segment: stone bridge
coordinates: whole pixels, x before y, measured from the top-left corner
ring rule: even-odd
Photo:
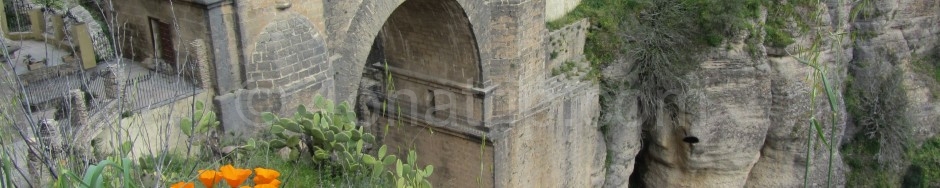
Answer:
[[[436,168],[431,181],[438,187],[594,187],[603,183],[605,150],[597,122],[599,109],[597,84],[563,75],[553,75],[551,70],[561,61],[576,61],[581,51],[572,51],[571,59],[555,60],[553,47],[567,39],[555,39],[545,26],[547,1],[541,0],[359,0],[191,0],[206,7],[215,64],[215,102],[227,131],[250,134],[262,128],[257,116],[266,110],[288,116],[299,104],[311,104],[316,94],[355,104],[360,115],[360,124],[384,135],[381,140],[399,152],[416,149],[420,165],[433,164]],[[585,27],[569,28],[583,45]]]

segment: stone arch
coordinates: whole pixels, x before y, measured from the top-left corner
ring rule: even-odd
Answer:
[[[402,0],[392,1],[363,1],[349,25],[345,35],[339,35],[333,48],[338,56],[334,66],[336,73],[336,93],[337,99],[353,102],[359,87],[359,82],[374,40],[388,20],[392,13],[402,6],[406,1]],[[488,32],[489,18],[489,8],[485,1],[475,0],[446,0],[441,2],[451,5],[456,5],[468,21],[473,34],[480,66],[482,85],[487,85],[486,76],[488,71],[482,64],[491,56],[489,52],[484,50],[488,44],[488,40],[482,37],[477,37]]]
[[[361,121],[365,127],[377,123],[373,130],[379,131],[383,125],[395,124],[396,129],[380,133],[380,139],[390,150],[399,151],[414,150],[423,160],[419,165],[434,165],[436,175],[430,178],[431,183],[439,187],[457,187],[464,185],[492,186],[495,180],[492,169],[483,166],[492,166],[494,160],[492,143],[483,136],[488,129],[483,124],[483,108],[485,94],[481,88],[485,85],[483,63],[487,56],[482,52],[481,27],[482,13],[488,13],[478,3],[483,1],[443,0],[408,0],[404,2],[363,2],[369,14],[379,16],[353,20],[346,38],[339,40],[347,42],[337,44],[342,60],[336,61],[338,97],[360,97],[356,108],[361,112],[380,114],[383,109],[380,103],[394,104],[399,116],[375,115],[362,115],[376,118]],[[381,85],[382,89],[359,89],[360,80],[369,84]],[[391,74],[394,79],[387,79],[386,74]],[[386,87],[390,82],[394,87]],[[481,149],[481,144],[489,147]]]
[[[458,3],[454,1],[410,0],[398,7],[387,19],[378,35],[376,40],[381,40],[381,49],[374,49],[370,51],[382,50],[389,66],[432,77],[443,81],[472,86],[480,86],[482,81],[480,57],[475,35],[470,27],[470,22],[465,13]],[[366,62],[367,66],[376,62]]]
[[[326,44],[311,21],[302,15],[291,13],[276,17],[264,28],[255,41],[254,46],[255,51],[248,55],[249,61],[246,67],[247,89],[268,89],[291,86],[295,83],[315,76],[326,78],[326,74],[317,74],[328,69],[326,50]]]

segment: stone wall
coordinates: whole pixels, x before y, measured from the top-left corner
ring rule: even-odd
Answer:
[[[216,73],[227,78],[240,78],[245,80],[227,80],[218,82],[220,87],[230,92],[216,97],[215,104],[222,110],[220,116],[227,131],[251,134],[260,128],[258,116],[263,112],[272,112],[285,116],[290,115],[296,107],[302,104],[312,104],[315,95],[322,95],[332,97],[333,80],[326,42],[329,38],[325,35],[322,2],[297,0],[289,1],[245,1],[239,0],[233,5],[224,5],[222,16],[234,16],[234,18],[217,20],[231,27],[238,26],[233,31],[239,34],[236,38],[218,36],[226,39],[214,41],[224,41],[241,45],[242,49],[236,49],[236,53],[241,53],[243,59],[240,64],[223,64],[220,70],[240,71],[233,73]],[[226,14],[227,6],[233,6],[234,15]],[[237,23],[226,23],[230,21]]]
[[[389,151],[397,151],[392,153],[400,157],[406,157],[409,150],[414,150],[418,157],[418,165],[422,168],[426,165],[434,165],[434,173],[429,179],[435,187],[493,187],[495,179],[494,175],[493,144],[481,139],[483,138],[435,128],[419,120],[411,119],[400,121],[393,119],[387,119],[378,124],[378,128],[384,129],[385,125],[389,125],[388,133],[382,141],[388,146]]]
[[[114,39],[121,43],[118,47],[122,49],[122,57],[138,61],[143,61],[149,58],[156,58],[151,28],[151,19],[155,19],[168,24],[172,27],[172,44],[180,63],[192,58],[190,52],[188,44],[195,40],[199,39],[210,42],[210,38],[205,5],[183,1],[179,1],[171,3],[167,1],[139,0],[113,1],[115,22],[121,24],[120,32],[114,33],[118,38]]]
[[[280,19],[276,19],[265,28],[258,38],[258,42],[254,44],[255,51],[249,55],[250,63],[246,64],[247,84],[247,89],[263,88],[268,89],[278,87],[289,87],[296,82],[309,79],[320,80],[327,79],[328,64],[327,64],[325,44],[308,20],[300,16],[287,14]]]
[[[23,74],[19,75],[20,79],[26,84],[39,82],[48,79],[50,79],[62,76],[67,76],[75,73],[81,70],[81,66],[78,61],[78,60],[73,57],[67,56],[62,64],[57,65],[48,67],[44,67],[39,69],[31,70]]]
[[[547,40],[548,44],[546,48],[548,52],[548,67],[555,68],[560,66],[567,61],[572,61],[581,57],[583,53],[588,27],[590,27],[590,23],[587,19],[583,19],[556,30],[550,32]]]
[[[498,162],[502,160],[511,175],[504,180],[508,187],[596,187],[603,185],[605,174],[605,159],[607,150],[604,146],[604,138],[600,131],[597,120],[600,110],[597,97],[598,87],[591,83],[565,82],[552,83],[557,86],[548,88],[559,88],[558,92],[543,100],[540,104],[526,112],[518,124],[511,128],[506,135],[507,139],[505,150],[514,154],[505,159],[497,157]]]
[[[67,15],[65,19],[61,20],[53,19],[53,28],[59,24],[64,24],[64,28],[70,31],[72,31],[74,27],[86,27],[88,28],[87,32],[91,39],[95,54],[98,58],[107,60],[113,58],[115,55],[111,39],[105,35],[109,34],[104,32],[106,28],[94,18],[91,11],[98,11],[96,10],[88,10],[81,6],[75,6],[63,11]],[[53,31],[53,36],[60,36],[61,33],[57,31]]]
[[[481,80],[479,54],[474,36],[465,15],[457,2],[443,3],[430,3],[426,1],[411,1],[403,4],[391,15],[377,38],[376,43],[381,45],[385,57],[383,62],[367,62],[372,65],[388,66],[394,77],[391,81],[395,86],[396,94],[405,94],[395,101],[403,105],[415,105],[420,113],[428,112],[431,108],[444,114],[451,113],[462,118],[470,118],[477,122],[482,120],[483,100],[473,95],[480,90]]]
[[[558,19],[563,17],[569,12],[575,9],[579,4],[582,0],[546,0],[545,13],[545,20],[550,21]]]
[[[472,54],[458,47],[440,54],[427,54],[443,49],[425,48],[440,44],[465,44],[463,37],[440,37],[448,41],[436,41],[435,25],[429,23],[448,25],[449,14],[436,14],[436,19],[423,17],[402,23],[394,18],[398,13],[420,15],[429,10],[410,9],[400,1],[335,1],[326,3],[328,30],[337,83],[336,90],[337,100],[354,101],[363,72],[372,62],[366,62],[373,49],[384,49],[384,56],[393,68],[420,73],[438,82],[455,81],[476,87],[481,90],[483,106],[484,132],[493,147],[494,185],[500,187],[547,185],[591,186],[603,184],[602,156],[603,148],[596,148],[603,140],[594,120],[598,107],[595,87],[590,83],[580,83],[576,80],[564,81],[557,77],[549,78],[548,54],[545,48],[548,33],[545,27],[546,1],[537,0],[485,1],[454,0],[464,12],[477,47],[481,77],[479,83],[473,83],[471,72],[473,67],[459,64],[465,56],[450,57],[456,53]],[[395,82],[397,88],[421,88],[402,82]],[[438,67],[432,63],[444,58],[444,62],[457,64]],[[412,35],[427,35],[421,40],[403,40]],[[450,34],[464,35],[456,26]],[[380,32],[383,26],[400,28]],[[444,45],[444,50],[456,47]],[[389,49],[407,47],[416,49]],[[423,103],[423,97],[414,97]],[[437,5],[424,4],[425,8]],[[473,131],[462,133],[474,135]],[[393,54],[388,51],[395,51],[400,54]],[[566,117],[573,121],[565,121]]]
[[[104,142],[98,144],[99,152],[117,152],[119,148],[114,148],[114,146],[120,146],[126,141],[132,141],[132,149],[128,154],[131,159],[145,156],[163,151],[167,151],[171,153],[186,153],[187,147],[192,145],[187,143],[188,137],[182,133],[178,125],[182,117],[190,117],[192,114],[192,101],[207,101],[215,94],[209,91],[200,93],[173,101],[168,104],[150,109],[142,110],[127,117],[122,117],[121,112],[109,113],[100,117],[108,117],[98,119],[108,121],[106,126],[101,127],[98,134],[93,137]],[[193,147],[193,152],[199,152],[200,147]],[[206,105],[207,110],[214,110],[211,105]],[[170,127],[156,126],[154,125],[170,125]],[[128,138],[127,135],[132,135],[134,138]],[[112,109],[119,109],[116,105]],[[165,145],[168,150],[163,150]]]
[[[360,3],[356,1],[336,1],[326,2],[325,6],[330,14],[327,16],[330,36],[329,45],[333,67],[336,74],[337,85],[335,92],[338,101],[354,101],[358,89],[359,79],[362,75],[374,40],[392,14],[405,1],[364,1]],[[470,0],[451,0],[443,2],[455,1],[463,11],[468,19],[478,49],[488,49],[490,42],[489,28],[490,16],[489,6],[486,1]],[[479,54],[484,64],[488,61],[489,51],[480,50]],[[483,70],[483,83],[486,83],[487,71]]]

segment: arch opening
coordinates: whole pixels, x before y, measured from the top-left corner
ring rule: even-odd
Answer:
[[[430,180],[435,186],[450,187],[472,185],[483,185],[489,187],[493,186],[493,145],[482,138],[487,129],[483,122],[485,90],[480,88],[483,80],[480,53],[470,21],[460,4],[454,0],[408,0],[396,8],[388,18],[376,36],[366,60],[358,90],[357,109],[363,125],[378,133],[380,141],[394,150],[400,151],[417,150],[420,165],[435,165],[435,171]]]

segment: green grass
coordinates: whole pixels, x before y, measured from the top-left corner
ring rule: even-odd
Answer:
[[[874,162],[878,160],[874,157],[879,153],[880,147],[880,143],[863,136],[856,136],[853,143],[848,143],[843,146],[842,151],[844,160],[849,169],[846,174],[847,182],[847,187],[894,187],[891,185],[899,185],[901,176],[895,173],[885,170],[882,164]]]
[[[800,7],[810,9],[815,1],[807,0],[794,0],[784,4],[774,1],[752,0],[583,0],[580,5],[563,17],[546,23],[549,30],[555,30],[585,18],[591,22],[585,47],[585,58],[591,62],[591,72],[595,72],[599,78],[600,69],[612,63],[621,61],[623,56],[636,57],[637,59],[628,61],[644,61],[665,63],[670,65],[656,67],[671,67],[676,75],[683,75],[699,66],[693,58],[710,47],[716,47],[724,43],[735,31],[748,30],[755,34],[759,33],[757,29],[763,28],[769,34],[765,41],[757,41],[749,40],[749,49],[758,49],[750,46],[767,44],[776,47],[786,46],[794,42],[793,38],[785,24],[791,20],[798,21],[799,31],[804,31],[808,28],[797,11]],[[625,35],[632,35],[636,38],[681,38],[683,42],[654,42],[645,44],[629,41]],[[759,15],[762,7],[766,8],[771,15],[764,27],[756,27],[753,23]],[[654,76],[662,71],[650,70],[638,70],[639,73],[648,72]],[[669,59],[650,59],[642,57],[662,55]],[[637,66],[641,69],[653,69],[648,66]],[[630,54],[637,52],[651,54]],[[661,31],[666,33],[655,33]]]
[[[912,63],[913,69],[915,73],[928,77],[933,80],[932,82],[928,82],[927,85],[933,95],[934,99],[940,98],[940,53],[933,53],[935,54],[917,55],[915,53]],[[934,50],[936,51],[940,51],[940,47]]]
[[[918,187],[933,187],[940,186],[940,137],[936,137],[926,142],[917,150],[912,153],[912,169],[919,169],[920,173],[908,173],[908,179],[919,180],[921,181],[906,181],[907,185],[905,186]]]
[[[185,157],[179,154],[170,154],[166,156],[162,165],[162,173],[167,179],[166,183],[171,184],[180,181],[199,182],[195,179],[198,174],[198,170],[207,169],[217,170],[221,165],[231,164],[238,168],[252,169],[260,167],[279,171],[282,175],[279,179],[283,182],[282,187],[304,187],[314,185],[333,187],[347,187],[355,184],[350,184],[350,180],[358,178],[355,174],[342,174],[329,167],[325,167],[315,164],[310,160],[289,161],[283,160],[275,152],[268,149],[259,148],[254,150],[246,150],[239,153],[220,158],[203,158]],[[147,161],[148,156],[136,162],[141,165],[140,168],[146,172],[156,172],[152,165],[159,157]]]
[[[903,78],[903,73],[897,69],[885,69],[877,66],[889,66],[875,63],[856,62],[856,67],[852,67],[850,76],[846,83],[845,99],[846,109],[857,128],[858,132],[853,135],[853,140],[843,144],[842,149],[844,162],[851,168],[847,173],[847,187],[892,187],[903,186],[908,187],[913,182],[919,182],[924,179],[910,174],[919,174],[912,172],[906,167],[911,164],[912,156],[917,156],[912,138],[911,123],[907,116],[907,110],[908,103],[903,86],[898,84]],[[883,75],[886,71],[891,73]]]
[[[262,167],[276,170],[282,173],[282,179],[284,187],[302,187],[306,185],[342,185],[342,176],[334,175],[329,168],[320,168],[311,161],[306,161],[302,160],[293,162],[283,160],[272,151],[256,151],[255,154],[246,157],[235,163],[241,163],[246,168],[251,168]]]
[[[940,137],[934,137],[923,144],[920,148],[906,151],[908,157],[910,161],[909,166],[907,166],[905,172],[895,173],[884,169],[885,167],[880,164],[875,162],[874,156],[878,154],[879,143],[870,139],[864,138],[856,138],[857,142],[852,144],[847,144],[842,150],[845,156],[845,162],[851,169],[847,174],[847,187],[935,187],[940,186]]]

